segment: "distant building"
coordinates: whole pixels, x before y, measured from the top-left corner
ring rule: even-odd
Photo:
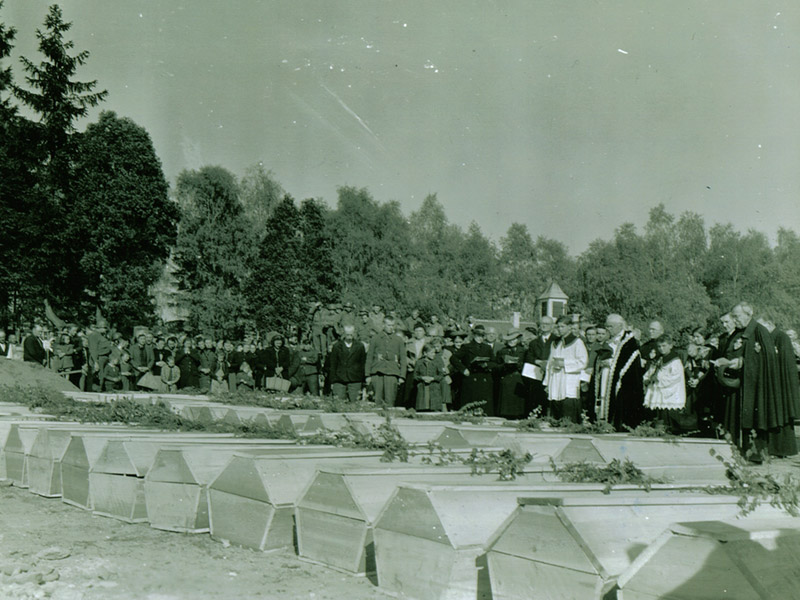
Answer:
[[[556,319],[567,312],[567,307],[568,297],[556,282],[552,282],[546,291],[537,298],[537,306],[536,313],[539,321],[545,315]]]

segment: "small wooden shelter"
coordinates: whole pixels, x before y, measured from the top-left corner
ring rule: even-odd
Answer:
[[[567,312],[567,303],[569,298],[554,280],[545,292],[544,292],[537,298],[536,307],[536,311],[539,322],[543,316],[549,316],[555,319]]]

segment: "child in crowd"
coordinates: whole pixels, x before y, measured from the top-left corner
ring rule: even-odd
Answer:
[[[181,375],[181,372],[179,367],[175,365],[175,356],[169,353],[166,358],[166,366],[161,368],[161,375],[160,375],[163,392],[173,392],[177,391],[177,385]]]
[[[228,374],[226,354],[225,349],[219,349],[217,355],[216,370],[214,374],[214,378],[211,383],[211,394],[225,393],[229,391],[228,382]]]
[[[118,359],[112,355],[103,369],[103,391],[110,392],[114,392],[120,390],[121,386],[121,379]]]
[[[443,361],[437,355],[435,347],[431,344],[426,344],[422,349],[422,356],[416,360],[413,377],[417,387],[416,410],[426,410],[441,411],[442,405],[441,382],[445,374]]]
[[[133,371],[130,354],[126,352],[122,352],[119,359],[119,364],[121,383],[121,390],[126,392],[131,390],[131,382],[133,375]]]
[[[255,387],[255,381],[251,367],[247,361],[242,361],[239,372],[236,377],[237,379],[237,391],[252,391]]]

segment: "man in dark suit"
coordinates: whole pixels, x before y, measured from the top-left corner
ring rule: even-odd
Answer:
[[[544,372],[550,352],[550,348],[553,342],[552,333],[554,326],[554,319],[549,316],[542,316],[539,328],[539,334],[530,342],[523,362],[538,366]],[[541,380],[527,379],[529,386],[529,412],[535,408],[540,407],[542,411],[542,415],[546,417],[548,406],[547,395]]]
[[[23,346],[23,361],[37,363],[41,365],[45,365],[47,361],[47,353],[41,340],[42,330],[41,326],[35,325],[32,330],[31,334],[24,339]]]
[[[0,358],[7,357],[9,348],[8,343],[6,339],[6,333],[4,330],[0,330]]]
[[[333,396],[353,402],[359,399],[365,376],[366,352],[364,344],[355,341],[355,328],[353,324],[344,325],[342,338],[335,342],[330,353],[330,374]]]

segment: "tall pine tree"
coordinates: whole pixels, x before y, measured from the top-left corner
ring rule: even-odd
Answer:
[[[108,91],[94,91],[98,81],[81,82],[74,79],[78,68],[86,63],[90,54],[86,50],[71,54],[75,43],[64,39],[64,35],[71,29],[73,23],[64,21],[61,8],[55,4],[50,6],[44,22],[44,30],[38,28],[35,35],[39,41],[38,48],[44,59],[38,64],[25,57],[21,57],[29,89],[14,85],[14,94],[26,105],[39,115],[47,154],[50,182],[53,194],[65,194],[68,186],[71,151],[71,135],[75,130],[75,121],[86,116],[89,108],[96,106],[106,98]]]

